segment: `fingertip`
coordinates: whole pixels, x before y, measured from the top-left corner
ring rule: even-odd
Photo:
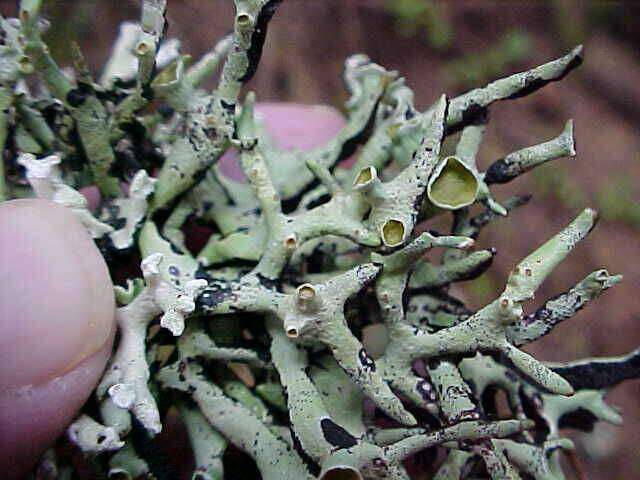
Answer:
[[[111,352],[115,328],[114,322],[115,304],[112,284],[103,258],[84,228],[66,208],[49,201],[28,199],[0,203],[0,270],[0,340],[0,448],[2,463],[8,462],[5,471],[18,471],[35,460],[50,443],[63,431],[90,394],[98,380]]]
[[[79,190],[82,195],[84,195],[87,200],[89,211],[93,212],[97,211],[100,204],[102,198],[100,191],[96,185],[92,185],[87,187],[84,187]]]
[[[45,200],[16,200],[0,204],[0,276],[3,280],[0,291],[0,390],[38,384],[64,373],[105,346],[113,327],[115,307],[114,294],[107,267],[100,253],[83,227],[66,208]]]
[[[301,149],[306,150],[320,146],[336,136],[346,123],[344,116],[335,108],[323,105],[307,105],[295,103],[257,103],[256,108],[256,113],[264,122],[266,130],[278,147],[285,150]],[[221,158],[219,162],[221,171],[234,180],[244,181],[244,176],[238,164],[238,154],[234,151],[228,151]]]
[[[344,116],[335,108],[325,105],[307,105],[292,103],[259,103],[256,107],[256,112],[265,122],[266,129],[280,148],[287,150],[300,149],[306,150],[320,146],[337,135],[346,123]]]

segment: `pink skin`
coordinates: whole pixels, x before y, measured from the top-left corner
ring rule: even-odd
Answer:
[[[0,203],[0,371],[0,470],[7,479],[20,478],[31,469],[40,456],[68,426],[99,380],[111,352],[115,330],[114,319],[115,304],[111,279],[101,255],[83,228],[66,208],[43,200],[17,200]],[[327,107],[290,104],[258,104],[257,111],[265,118],[269,132],[280,147],[308,149],[322,144],[335,135],[344,124],[344,118],[336,111]],[[244,177],[237,165],[237,155],[229,154],[221,159],[222,171],[238,181]],[[99,195],[94,186],[83,190],[93,208],[99,203]]]

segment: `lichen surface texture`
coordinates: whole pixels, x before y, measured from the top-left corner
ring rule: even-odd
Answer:
[[[232,31],[195,62],[181,52],[178,40],[165,38],[167,0],[143,0],[140,23],[124,23],[100,79],[92,79],[79,48],[73,45],[74,71],[58,67],[42,38],[48,24],[40,17],[42,0],[22,0],[18,18],[0,18],[0,147],[9,152],[0,166],[0,199],[40,197],[66,206],[88,230],[120,284],[116,286],[118,333],[114,352],[93,397],[62,440],[82,452],[97,478],[180,478],[159,450],[157,437],[172,417],[182,419],[194,456],[193,479],[249,478],[242,466],[266,480],[428,478],[442,479],[565,479],[575,445],[561,434],[567,428],[591,431],[597,421],[621,424],[621,415],[605,401],[608,391],[620,382],[640,376],[640,349],[621,356],[549,364],[524,353],[525,346],[547,334],[622,279],[600,268],[530,313],[523,310],[546,278],[594,227],[598,214],[587,208],[513,268],[499,297],[474,312],[451,293],[451,284],[477,278],[491,266],[495,250],[474,248],[475,242],[485,225],[514,215],[530,196],[499,199],[499,186],[549,161],[576,156],[572,119],[559,127],[557,136],[509,153],[481,172],[476,162],[492,103],[527,96],[570,73],[583,60],[580,46],[558,59],[451,98],[443,95],[422,111],[413,105],[413,93],[400,75],[359,54],[346,59],[343,76],[348,94],[343,129],[323,145],[310,150],[281,150],[266,132],[265,119],[253,111],[257,96],[243,88],[256,72],[271,19],[280,0],[236,0]],[[75,472],[59,448],[48,451],[39,467],[53,478],[74,478]],[[218,159],[234,150],[245,180],[232,179],[219,168]],[[80,190],[93,184],[100,190],[101,204],[92,209]],[[441,215],[451,218],[449,232],[430,231],[430,220]],[[209,228],[205,244],[193,248],[194,222]],[[201,86],[215,75],[218,80],[212,91]]]

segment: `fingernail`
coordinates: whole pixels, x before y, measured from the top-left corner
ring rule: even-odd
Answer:
[[[33,387],[25,387],[15,390],[0,392],[0,468],[3,473],[3,478],[20,479],[32,468],[45,449],[61,435],[90,395],[101,375],[111,352],[110,343],[102,349],[86,359],[69,372],[46,382]]]

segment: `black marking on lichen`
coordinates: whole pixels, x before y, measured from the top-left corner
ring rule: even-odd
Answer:
[[[511,170],[512,165],[506,162],[505,159],[499,159],[490,165],[485,174],[485,182],[488,184],[503,184],[508,182],[518,175]]]
[[[612,387],[626,380],[640,378],[640,351],[636,351],[632,356],[623,361],[593,361],[586,363],[552,368],[552,370],[560,375],[568,381],[575,390],[586,389],[593,389],[598,390]]]
[[[150,84],[146,84],[142,86],[141,92],[141,96],[146,100],[149,102],[151,102],[154,100],[155,94],[153,89]]]
[[[298,437],[295,432],[294,428],[290,428],[292,443],[293,448],[300,457],[307,469],[314,477],[318,476],[320,472],[320,468],[313,460],[305,451]]]
[[[570,290],[548,300],[545,304],[532,313],[526,316],[512,326],[515,332],[523,332],[525,338],[520,341],[516,338],[514,345],[519,346],[529,341],[535,340],[550,333],[556,325],[572,317],[587,305],[588,298],[577,294]],[[536,332],[536,339],[527,334],[527,329],[533,324],[541,324],[543,325],[541,333]],[[558,302],[558,300],[562,300],[563,307],[559,309],[546,306]],[[569,300],[571,305],[566,305]]]
[[[488,108],[480,105],[474,102],[470,102],[462,112],[462,118],[460,122],[454,125],[450,125],[446,133],[451,134],[455,133],[468,125],[475,125],[482,122],[482,119],[487,118],[488,114]]]
[[[474,269],[469,271],[464,274],[457,277],[455,281],[458,282],[466,281],[474,279],[478,277],[484,273],[489,269],[492,264],[495,255],[491,251],[492,255],[481,263],[477,265]]]
[[[120,207],[113,203],[108,201],[104,204],[103,209],[107,215],[104,221],[106,223],[113,227],[115,230],[119,230],[125,227],[126,223],[126,218],[120,216]]]
[[[199,264],[198,268],[194,274],[194,279],[203,279],[210,283],[213,282],[213,278],[211,276],[204,268],[202,264]]]
[[[93,90],[90,86],[85,83],[78,83],[77,88],[70,90],[67,94],[66,100],[68,104],[72,107],[77,108],[81,106],[86,100],[88,96],[92,95]]]
[[[164,104],[163,104],[158,107],[158,112],[161,116],[163,119],[167,120],[171,118],[174,115],[175,111],[173,108],[168,105]]]
[[[333,446],[339,449],[346,448],[351,448],[357,444],[357,439],[346,430],[345,429],[328,418],[321,419],[321,426],[325,440]]]
[[[216,285],[207,287],[195,300],[196,306],[196,311],[208,311],[213,310],[218,306],[230,298],[233,293],[232,289],[227,286],[216,284]]]
[[[593,413],[583,408],[579,408],[574,411],[565,414],[561,416],[558,422],[559,428],[571,428],[587,432],[593,431],[594,426],[598,419]]]
[[[246,71],[239,81],[243,83],[247,82],[252,78],[256,71],[260,60],[268,28],[268,24],[282,0],[269,0],[263,7],[259,13],[252,36],[250,46],[246,53],[248,64]]]
[[[375,123],[376,113],[378,109],[380,99],[379,97],[374,106],[371,110],[371,112],[367,122],[361,130],[357,132],[343,143],[339,153],[336,158],[336,163],[337,163],[353,155],[359,145],[363,143],[371,136]]]
[[[583,59],[581,55],[577,55],[570,61],[562,72],[558,77],[550,79],[545,79],[538,77],[531,76],[526,78],[524,87],[508,97],[506,99],[517,99],[528,95],[544,87],[549,83],[561,80],[573,70],[582,64]]]
[[[410,120],[416,116],[416,114],[415,110],[409,107],[410,108],[407,108],[404,115],[405,119],[406,120]]]
[[[269,278],[259,273],[256,273],[256,277],[261,285],[267,289],[272,291],[276,291],[279,287],[280,286],[280,282],[278,278],[274,279]]]
[[[365,371],[376,372],[376,366],[375,362],[368,354],[364,348],[361,348],[358,353],[358,359],[360,363]]]
[[[426,403],[432,403],[435,399],[435,393],[433,388],[429,382],[425,379],[419,379],[416,384],[415,390]]]
[[[220,104],[221,106],[227,113],[228,114],[232,116],[235,115],[235,110],[236,104],[233,102],[229,103],[222,99],[220,99]]]
[[[316,207],[329,202],[331,200],[331,196],[327,193],[320,196],[310,202],[306,205],[306,210],[310,210]]]

